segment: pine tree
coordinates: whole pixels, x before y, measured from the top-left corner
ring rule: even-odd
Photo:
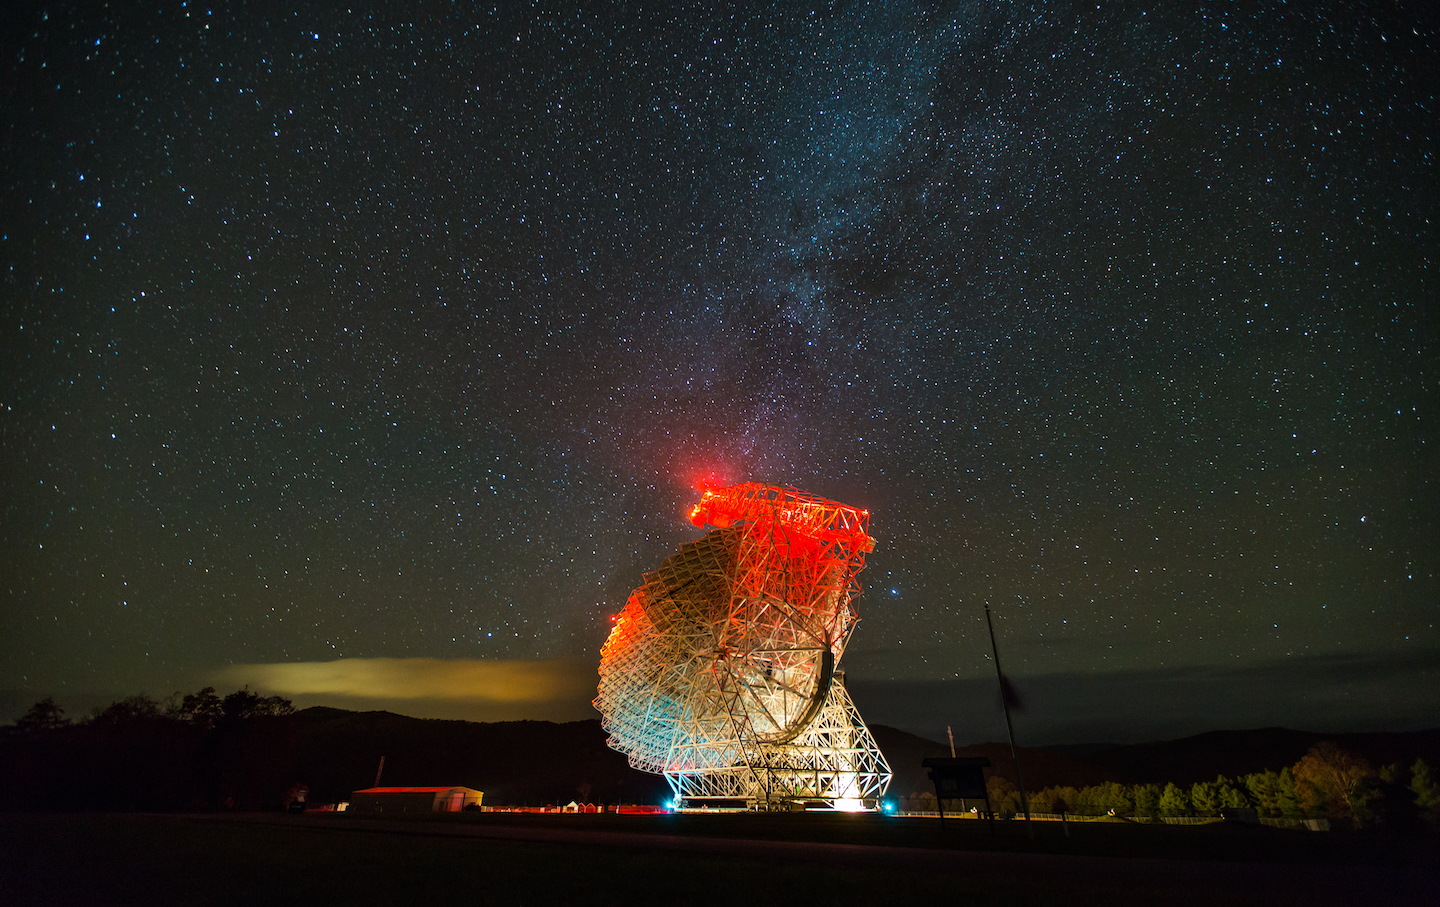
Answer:
[[[1248,808],[1251,804],[1244,790],[1238,787],[1223,775],[1218,775],[1215,784],[1215,791],[1218,804],[1221,809],[1231,809]]]
[[[1097,787],[1096,805],[1100,808],[1101,814],[1112,814],[1118,816],[1131,816],[1134,812],[1134,801],[1129,787],[1115,782],[1105,782]]]
[[[1440,785],[1433,777],[1430,769],[1423,759],[1417,759],[1411,769],[1411,781],[1408,789],[1415,795],[1415,804],[1422,817],[1430,823],[1440,825]]]
[[[1097,816],[1105,813],[1106,808],[1102,806],[1103,794],[1100,786],[1090,785],[1080,789],[1071,804],[1072,811],[1078,815]]]
[[[1190,812],[1191,804],[1187,792],[1180,788],[1172,782],[1167,784],[1159,799],[1158,806],[1159,811],[1162,816],[1184,816]]]
[[[1197,782],[1191,786],[1190,797],[1192,808],[1197,816],[1215,816],[1219,814],[1219,802],[1214,784],[1207,782]]]
[[[1257,811],[1261,816],[1276,817],[1281,816],[1280,789],[1279,775],[1273,771],[1267,770],[1245,776],[1241,779],[1256,807]]]
[[[1140,784],[1133,787],[1132,794],[1134,805],[1134,817],[1144,819],[1152,819],[1160,815],[1159,806],[1162,790],[1157,784]]]

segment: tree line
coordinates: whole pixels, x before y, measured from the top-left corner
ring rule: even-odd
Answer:
[[[0,729],[0,810],[194,811],[282,809],[296,788],[307,787],[310,804],[333,804],[376,782],[380,759],[386,755],[383,783],[405,785],[462,785],[486,791],[486,804],[537,805],[569,802],[660,803],[670,795],[662,778],[632,769],[623,755],[605,745],[605,734],[598,721],[563,723],[524,721],[486,723],[412,718],[388,713],[320,709],[297,712],[285,698],[261,696],[245,688],[224,696],[209,687],[196,693],[178,693],[161,702],[143,695],[122,699],[72,722],[52,699],[41,700],[16,722]]]
[[[1257,818],[1294,819],[1327,819],[1355,829],[1378,826],[1440,830],[1440,781],[1425,760],[1417,758],[1411,765],[1391,764],[1374,769],[1367,760],[1328,741],[1315,744],[1295,765],[1232,777],[1219,775],[1213,780],[1190,784],[1162,783],[1125,784],[1111,781],[1082,787],[1058,785],[1027,793],[1031,813],[1085,817],[1113,816],[1144,821],[1160,821],[1167,817],[1221,817],[1226,810],[1253,810]],[[1021,792],[1006,778],[995,773],[986,780],[991,807],[1002,814],[1022,812]],[[905,809],[936,810],[935,794],[926,792],[903,803]]]
[[[194,693],[178,693],[163,702],[142,694],[121,699],[94,710],[88,718],[72,721],[52,698],[41,699],[12,724],[0,728],[0,808],[134,810],[262,808],[279,799],[268,780],[279,768],[275,761],[291,733],[284,725],[284,717],[296,713],[291,701],[279,696],[262,696],[246,688],[222,696],[211,686]]]
[[[263,697],[249,690],[248,686],[221,698],[213,687],[206,687],[196,693],[175,693],[169,700],[162,702],[144,694],[124,698],[102,708],[96,708],[86,723],[101,726],[143,720],[166,719],[209,730],[221,721],[236,721],[256,717],[292,714],[295,710],[290,700],[279,696]],[[26,735],[63,728],[74,724],[51,696],[38,701],[13,724],[0,729],[9,735]]]
[[[1083,787],[1053,786],[1028,794],[1031,813],[1113,816],[1154,821],[1167,817],[1220,817],[1225,810],[1253,810],[1260,818],[1327,818],[1359,829],[1380,824],[1396,827],[1411,827],[1421,824],[1440,829],[1440,784],[1423,758],[1408,766],[1393,763],[1374,770],[1367,760],[1330,742],[1320,742],[1292,766],[1229,778],[1221,774],[1212,781],[1200,781],[1187,786],[1170,783],[1123,784],[1112,781]],[[1003,812],[1018,812],[1022,809],[1020,794],[1009,780],[993,774],[986,782],[993,807]]]
[[[177,693],[163,702],[141,694],[118,700],[73,722],[52,698],[40,700],[11,725],[0,727],[0,809],[278,809],[299,768],[294,761],[300,734],[289,699],[262,696],[246,688],[222,696],[211,686],[194,693]],[[1440,783],[1424,760],[1372,768],[1368,761],[1330,742],[1317,743],[1293,766],[1183,785],[1172,783],[1125,784],[1110,782],[1086,786],[1053,786],[1028,794],[1031,812],[1157,820],[1167,817],[1219,817],[1223,810],[1253,809],[1258,817],[1298,819],[1325,818],[1360,829],[1373,826],[1440,828]],[[987,782],[992,807],[1002,812],[1021,812],[1020,794],[1007,779],[993,774]],[[935,809],[933,793],[908,802],[910,808]]]

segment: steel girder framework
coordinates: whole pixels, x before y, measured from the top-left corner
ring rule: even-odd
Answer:
[[[891,775],[887,764],[849,698],[836,666],[857,620],[851,601],[860,591],[857,576],[874,542],[867,533],[869,513],[786,488],[750,483],[707,492],[690,515],[695,525],[713,527],[706,536],[683,546],[632,593],[602,651],[597,706],[611,743],[639,769],[665,774],[678,797],[742,799],[761,805],[814,798],[852,807],[882,795]]]

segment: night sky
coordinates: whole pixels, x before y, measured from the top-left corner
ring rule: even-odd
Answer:
[[[74,710],[97,698],[248,682],[307,703],[377,704],[411,714],[585,718],[608,622],[643,575],[698,532],[683,519],[702,480],[779,482],[870,510],[877,547],[863,576],[862,621],[842,664],[865,718],[943,738],[998,739],[984,604],[994,609],[1003,663],[1027,701],[1016,730],[1034,742],[1173,735],[1229,726],[1399,729],[1440,725],[1437,277],[1437,19],[1417,3],[765,3],[732,14],[727,4],[605,3],[210,5],[153,0],[137,3],[6,3],[0,88],[0,337],[0,684],[12,713],[45,694]]]

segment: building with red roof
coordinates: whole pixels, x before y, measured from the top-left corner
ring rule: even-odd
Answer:
[[[377,787],[355,791],[350,800],[349,811],[373,813],[420,812],[457,812],[468,808],[479,809],[483,792],[469,788],[453,787]]]

